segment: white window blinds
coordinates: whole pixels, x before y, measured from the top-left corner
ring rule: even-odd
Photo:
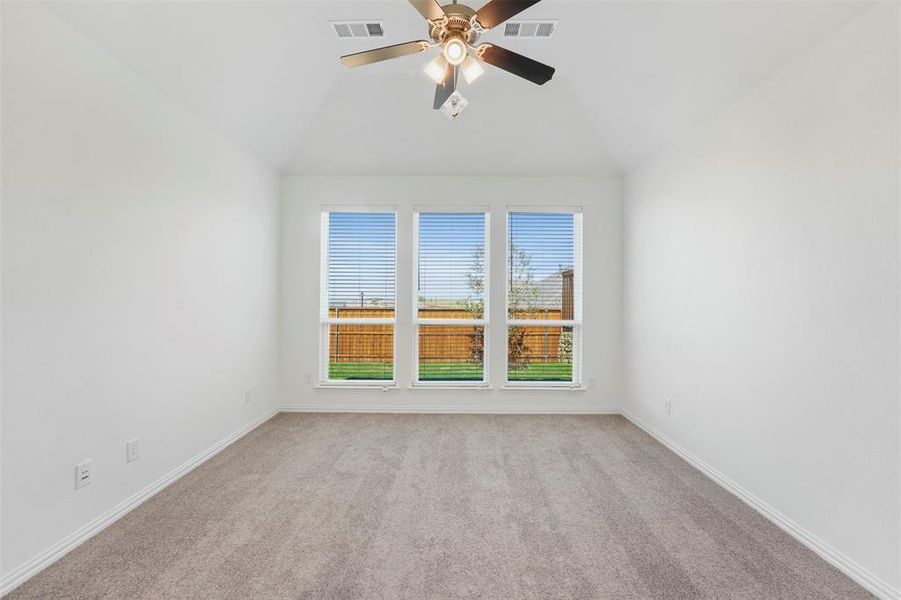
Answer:
[[[395,214],[375,212],[362,213],[344,212],[330,212],[328,216],[328,305],[330,310],[342,310],[368,308],[394,311],[396,275],[395,277],[396,249]],[[355,310],[354,314],[367,311]]]
[[[485,255],[485,213],[418,213],[418,246],[417,301],[420,318],[482,318],[484,313]]]

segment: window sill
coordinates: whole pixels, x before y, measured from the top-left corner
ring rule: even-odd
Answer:
[[[508,384],[502,385],[501,389],[505,391],[550,391],[573,392],[584,392],[588,390],[588,388],[582,385],[558,385],[538,383],[532,384]]]
[[[373,382],[339,382],[321,382],[313,387],[316,389],[345,389],[355,389],[378,390],[385,392],[398,389],[396,382],[387,382],[383,383]]]
[[[440,382],[432,383],[420,382],[409,385],[407,389],[414,390],[466,390],[487,391],[491,389],[487,383],[478,383],[480,382],[454,384],[449,382]]]

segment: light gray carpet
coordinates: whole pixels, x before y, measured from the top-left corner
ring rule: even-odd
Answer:
[[[164,491],[12,593],[9,598],[238,599],[349,598],[754,598],[869,598],[863,589],[619,416],[331,415],[281,414]]]

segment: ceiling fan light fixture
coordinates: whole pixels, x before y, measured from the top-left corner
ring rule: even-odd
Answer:
[[[486,72],[479,62],[468,54],[463,62],[461,69],[467,84],[471,84]]]
[[[439,54],[438,56],[427,64],[424,71],[432,80],[439,84],[443,82],[445,78],[446,70],[448,63],[443,54]]]
[[[457,119],[470,102],[458,91],[454,91],[447,99],[441,107],[440,111],[447,116],[449,120],[453,121]]]
[[[468,57],[466,43],[460,38],[455,36],[450,38],[444,43],[443,55],[447,62],[455,66],[459,65]]]

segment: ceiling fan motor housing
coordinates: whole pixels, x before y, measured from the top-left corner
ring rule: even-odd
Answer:
[[[458,37],[470,45],[474,45],[478,40],[480,33],[479,28],[474,26],[476,11],[466,5],[458,4],[450,4],[443,7],[446,17],[436,21],[431,21],[429,34],[435,43],[441,44],[451,37]]]

